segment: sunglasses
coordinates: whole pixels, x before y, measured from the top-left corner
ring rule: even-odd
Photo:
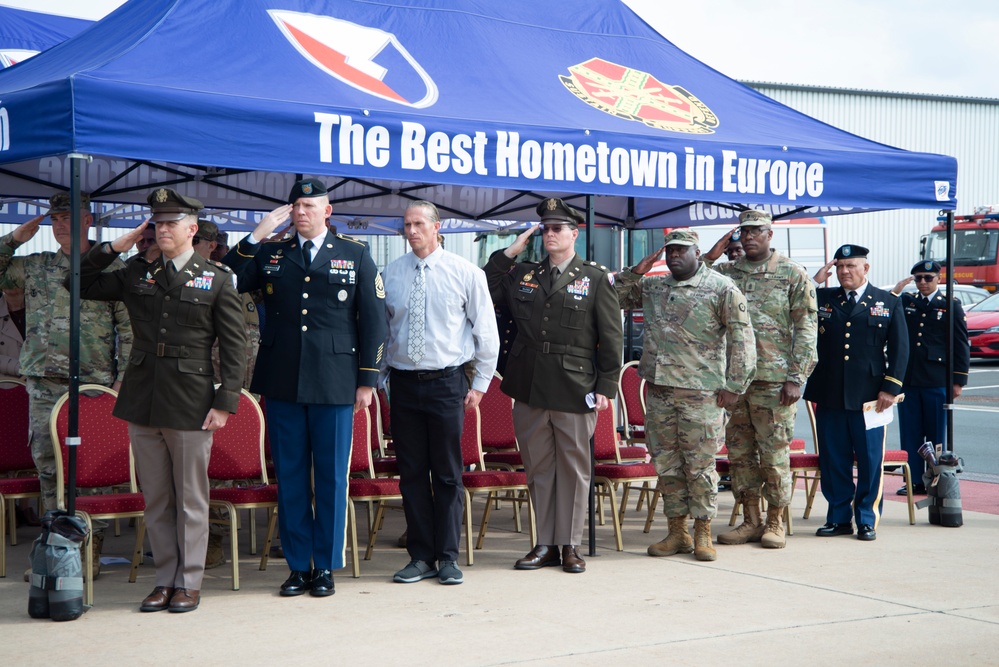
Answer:
[[[552,232],[556,235],[561,233],[563,229],[567,228],[568,225],[555,224],[551,225],[543,225],[541,228],[542,233]]]
[[[920,275],[914,275],[915,282],[931,282],[937,279],[939,277],[935,274],[922,274]]]

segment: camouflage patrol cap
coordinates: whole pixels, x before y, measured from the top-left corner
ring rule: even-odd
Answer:
[[[938,274],[942,272],[942,267],[938,262],[930,260],[925,260],[917,263],[913,266],[910,273],[914,275],[918,273],[931,273]]]
[[[328,197],[327,189],[324,183],[317,179],[310,178],[300,180],[295,183],[289,195],[288,203],[292,204],[300,198],[304,197],[308,198],[324,196]]]
[[[674,245],[689,246],[694,246],[699,244],[699,237],[695,231],[689,228],[680,228],[671,231],[665,235],[664,246]]]
[[[218,226],[213,222],[203,219],[198,219],[198,231],[197,236],[204,240],[211,241],[217,241],[219,234]]]
[[[199,200],[184,196],[169,188],[159,188],[149,193],[147,200],[152,212],[152,222],[178,221],[189,215],[195,215],[205,207]]]
[[[770,214],[763,211],[755,210],[748,210],[740,213],[739,220],[739,226],[743,227],[758,226],[771,226],[772,222],[772,218]]]
[[[556,198],[548,198],[539,203],[536,208],[536,212],[542,223],[548,220],[558,221],[561,223],[573,225],[578,228],[579,225],[585,223],[585,219],[581,212],[566,205],[563,200]]]
[[[60,192],[53,195],[49,201],[49,214],[71,211],[71,194],[68,192]],[[80,192],[81,205],[81,209],[90,209],[90,194]]]
[[[835,250],[834,259],[868,258],[869,250],[865,247],[853,244],[846,244]]]

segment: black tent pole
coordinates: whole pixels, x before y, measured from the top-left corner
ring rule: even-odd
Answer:
[[[954,210],[949,210],[946,214],[946,248],[947,276],[946,293],[947,303],[951,305],[948,309],[946,368],[946,380],[945,384],[947,401],[946,420],[946,451],[953,451],[954,443],[953,404],[954,344],[955,310],[953,306],[954,290],[953,226],[954,222]]]
[[[595,460],[594,439],[591,435],[590,442],[590,481],[588,505],[588,540],[589,544],[588,557],[596,556],[595,508],[595,491],[594,478]],[[594,195],[587,195],[586,200],[586,261],[592,261],[594,250],[593,230],[594,208]]]
[[[81,215],[80,160],[87,157],[79,154],[70,154],[71,178],[71,240],[70,263],[70,309],[69,332],[69,370],[68,422],[66,443],[68,451],[68,473],[67,477],[68,493],[66,510],[70,516],[75,515],[77,447],[80,443],[78,431],[80,356],[80,265],[82,241],[81,236]],[[61,443],[53,443],[57,448]]]

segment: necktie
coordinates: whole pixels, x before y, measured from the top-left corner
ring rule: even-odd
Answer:
[[[426,288],[424,270],[427,263],[423,260],[419,260],[417,267],[417,276],[412,288],[409,300],[409,331],[407,352],[410,358],[417,365],[425,355]]]
[[[174,264],[172,260],[167,260],[164,264],[164,269],[166,276],[168,284],[172,283],[176,275],[176,270]]]
[[[553,290],[560,274],[559,267],[553,266],[550,272],[550,290]]]
[[[928,297],[924,296],[922,298],[923,305],[927,307],[929,306],[930,302]]]
[[[303,261],[306,268],[310,267],[312,260],[312,256],[311,252],[314,245],[311,240],[307,240],[302,246]]]
[[[856,304],[856,298],[857,294],[856,291],[851,290],[848,295],[848,303],[852,309]]]

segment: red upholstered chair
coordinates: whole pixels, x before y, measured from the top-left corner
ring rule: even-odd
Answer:
[[[528,491],[526,473],[518,471],[488,470],[484,469],[481,434],[481,419],[478,407],[465,412],[463,431],[461,441],[462,463],[466,471],[461,475],[465,491],[465,509],[467,564],[473,565],[471,504],[473,495],[477,492],[487,492],[486,505],[475,548],[482,548],[494,500],[513,502],[519,518],[519,508],[526,502],[528,506],[531,548],[533,548],[536,537],[535,518]]]
[[[621,461],[636,461],[645,462],[647,455],[645,424],[645,395],[647,391],[647,382],[638,376],[637,369],[638,361],[632,361],[623,366],[619,375],[618,392],[621,417],[623,421],[624,437],[618,444]],[[642,506],[640,497],[638,510]]]
[[[503,393],[500,387],[502,376],[495,372],[488,389],[478,405],[481,419],[481,434],[484,464],[486,468],[513,471],[523,469],[523,462],[516,436],[512,417],[513,399]]]
[[[264,436],[265,436],[264,416],[257,401],[245,389],[241,391],[236,414],[230,414],[224,427],[214,432],[208,468],[209,481],[235,482],[232,486],[209,489],[209,504],[227,511],[228,519],[221,522],[229,527],[233,580],[232,589],[239,590],[239,560],[238,549],[239,511],[247,510],[250,517],[251,554],[256,554],[256,528],[253,514],[255,509],[264,508],[270,512],[260,569],[265,570],[277,516],[277,485],[270,482],[266,469]]]
[[[597,420],[594,436],[594,457],[597,462],[594,467],[594,484],[598,498],[608,497],[611,505],[611,512],[617,551],[623,551],[621,528],[630,489],[632,484],[641,483],[644,491],[653,491],[658,480],[658,475],[653,463],[637,462],[622,462],[618,448],[617,419],[615,405],[612,401],[608,409],[597,412]],[[617,502],[617,491],[619,487],[623,489],[620,507]],[[598,461],[611,459],[614,463],[602,463]]]
[[[386,501],[402,499],[398,477],[375,477],[372,462],[370,411],[364,410],[354,413],[352,447],[349,472],[351,476],[348,481],[348,532],[350,539],[353,577],[359,577],[359,567],[356,512],[355,503],[362,502],[370,504],[374,502],[376,507],[373,517],[369,508],[368,535],[368,544],[364,559],[370,561],[386,505]]]
[[[129,491],[76,496],[75,505],[76,513],[84,519],[87,527],[87,539],[82,546],[85,604],[93,604],[93,582],[91,578],[93,559],[91,544],[92,519],[106,520],[132,518],[136,519],[136,540],[132,558],[129,582],[134,583],[142,553],[142,547],[145,530],[143,495],[139,493],[126,422],[111,414],[118,394],[111,389],[98,385],[86,384],[79,387],[78,434],[80,442],[76,449],[76,488],[81,489],[112,487],[127,487]],[[68,422],[68,392],[55,403],[50,418],[51,441],[60,445],[55,450],[57,481],[57,502],[60,507],[65,507],[65,491],[69,473],[69,452],[67,444]]]
[[[27,391],[23,380],[3,377],[0,381],[0,475],[6,475],[0,479],[0,577],[6,576],[6,534],[9,525],[11,546],[17,545],[16,517],[15,510],[18,499],[25,498],[39,498],[40,486],[30,448],[30,432]]]
[[[383,421],[387,418],[388,406],[382,406],[383,400],[387,400],[384,390],[379,390],[373,393],[372,401],[368,407],[368,420],[370,427],[370,442],[372,461],[373,476],[384,477],[394,477],[399,475],[397,458],[393,455],[387,455],[386,450],[387,443]]]

